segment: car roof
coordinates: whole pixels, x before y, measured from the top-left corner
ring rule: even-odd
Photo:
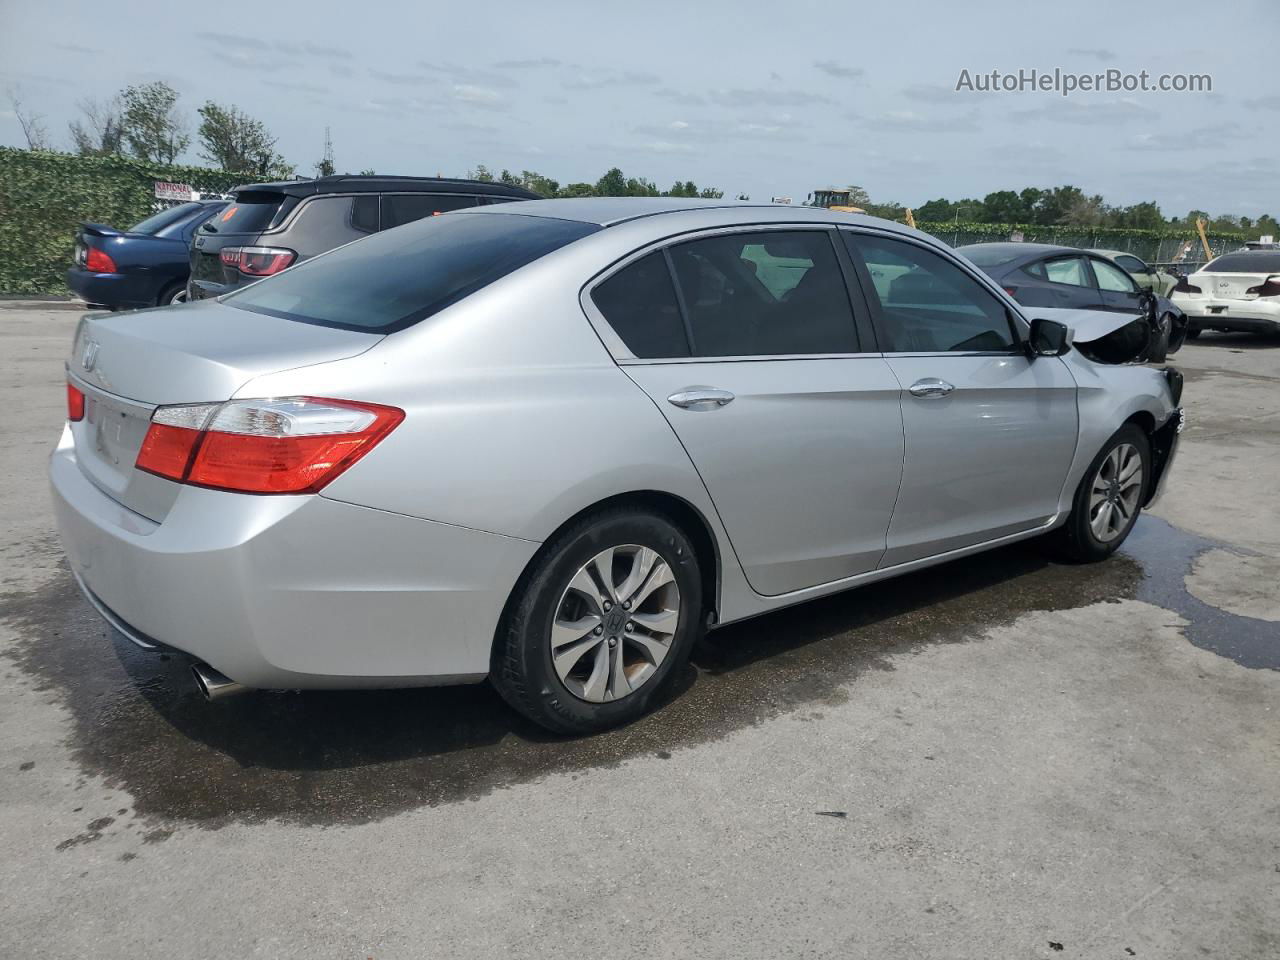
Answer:
[[[1078,254],[1084,251],[1079,248],[1060,245],[1028,242],[993,242],[970,244],[955,248],[961,252],[978,248],[1017,255],[1021,259],[1031,260],[1043,256],[1055,254]]]
[[[562,219],[608,227],[631,221],[665,215],[723,212],[731,222],[800,222],[809,221],[851,225],[860,223],[912,234],[919,233],[900,224],[864,215],[831,211],[826,208],[744,201],[666,197],[592,197],[584,198],[545,199],[515,207],[504,205],[470,208],[456,213],[469,215],[507,214]]]
[[[1120,256],[1129,256],[1139,260],[1143,259],[1137,255],[1129,251],[1116,250],[1097,248],[1086,248],[1086,252],[1105,256],[1113,259]]]
[[[257,191],[276,192],[298,197],[327,193],[402,192],[478,194],[530,200],[539,198],[538,194],[524,188],[496,182],[452,178],[373,175],[336,175],[317,179],[267,182],[247,184],[236,187],[235,191]]]

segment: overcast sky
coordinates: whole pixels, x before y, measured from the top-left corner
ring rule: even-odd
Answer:
[[[325,125],[331,126],[338,171],[462,175],[475,166],[535,170],[564,182],[596,180],[609,165],[667,186],[677,177],[762,199],[777,195],[803,199],[814,187],[852,183],[866,187],[874,199],[917,205],[934,197],[982,196],[991,190],[1072,183],[1115,204],[1155,199],[1169,216],[1197,207],[1218,214],[1280,214],[1280,81],[1274,53],[1280,40],[1280,4],[1269,0],[1144,4],[1086,0],[1051,5],[973,0],[963,3],[706,0],[684,3],[519,2],[434,3],[405,0],[242,4],[50,0],[0,0],[0,86],[18,86],[61,145],[79,98],[108,95],[125,85],[161,78],[179,90],[188,116],[206,99],[235,104],[268,125],[285,157],[307,173],[321,154]],[[1213,93],[956,93],[960,72],[1040,70],[1209,73]],[[0,143],[26,145],[7,102],[0,104]],[[194,142],[186,159],[199,163]]]

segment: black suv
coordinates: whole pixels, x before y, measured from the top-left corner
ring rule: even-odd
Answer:
[[[196,230],[191,245],[189,295],[192,300],[215,297],[357,238],[428,216],[483,204],[538,199],[538,195],[522,188],[489,182],[435,178],[375,176],[332,176],[319,179],[245,185],[234,190],[228,207]]]

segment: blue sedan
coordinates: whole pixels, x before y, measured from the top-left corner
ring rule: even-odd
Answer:
[[[196,227],[225,208],[227,200],[208,200],[185,203],[159,212],[124,231],[86,221],[76,235],[75,264],[68,271],[67,280],[69,288],[89,304],[116,309],[128,309],[172,304],[185,300],[190,258],[189,245]]]

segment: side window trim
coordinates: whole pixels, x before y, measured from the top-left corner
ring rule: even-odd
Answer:
[[[883,351],[885,357],[917,356],[1003,356],[1024,355],[1024,345],[1028,335],[1017,322],[1028,323],[1019,310],[1009,307],[1010,299],[1004,291],[995,287],[994,281],[983,273],[980,277],[965,263],[945,251],[920,242],[913,237],[888,231],[864,228],[840,227],[841,232],[855,238],[849,254],[856,270],[866,304],[874,320],[878,343],[883,322],[879,298],[868,294],[874,287],[857,241],[860,236],[880,237],[912,245],[940,257],[988,292],[1004,308],[1014,345],[1010,350],[990,351]],[[857,257],[853,257],[853,250],[857,250]]]
[[[661,250],[668,267],[692,354],[693,338],[682,290],[677,280],[669,250],[679,244],[714,236],[767,231],[808,231],[825,233],[843,272],[839,226],[835,224],[779,223],[770,222],[698,229],[652,241],[630,252],[598,272],[583,285],[579,295],[579,301],[590,323],[607,350],[620,365],[735,362],[785,361],[815,359],[836,359],[880,354],[873,344],[868,350],[868,337],[862,332],[870,317],[858,309],[859,304],[866,310],[865,296],[860,300],[856,298],[845,277],[845,292],[854,321],[853,333],[860,350],[849,353],[837,353],[651,358],[639,358],[633,354],[596,306],[591,296],[594,289],[618,272],[651,253]]]

